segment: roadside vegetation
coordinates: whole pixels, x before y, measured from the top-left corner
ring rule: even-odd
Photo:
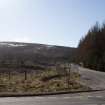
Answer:
[[[80,76],[79,74],[75,72],[71,72],[70,74],[66,71],[59,69],[60,70],[54,69],[44,69],[46,70],[31,71],[33,70],[22,72],[21,73],[19,72],[14,71],[10,72],[1,72],[0,75],[0,91],[1,93],[5,92],[6,94],[6,92],[13,93],[23,93],[27,92],[32,93],[42,93],[51,92],[68,91],[72,91],[87,90],[90,88],[83,86],[76,82],[76,80],[78,80]]]

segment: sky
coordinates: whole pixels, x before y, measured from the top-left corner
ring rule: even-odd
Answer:
[[[38,43],[54,45],[68,46],[73,47],[77,47],[78,43],[82,36],[86,35],[88,31],[97,21],[101,24],[103,22],[105,22],[105,0],[0,0],[0,41],[15,41],[19,42]]]

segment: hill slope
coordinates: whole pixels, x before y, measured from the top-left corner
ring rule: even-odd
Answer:
[[[41,44],[27,43],[11,42],[0,42],[0,63],[1,65],[6,64],[17,64],[17,65],[21,63],[24,63],[28,65],[39,64],[54,64],[56,62],[60,62],[69,61],[67,60],[71,61],[73,59],[75,50],[77,49],[73,48],[60,46],[57,46]]]

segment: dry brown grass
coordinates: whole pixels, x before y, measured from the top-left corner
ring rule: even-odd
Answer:
[[[33,92],[37,93],[50,92],[62,91],[71,90],[75,91],[85,89],[87,89],[83,87],[83,86],[78,83],[76,83],[76,80],[79,79],[80,75],[77,73],[73,73],[70,75],[69,88],[68,85],[67,78],[69,78],[69,75],[56,76],[53,75],[58,75],[56,71],[54,70],[47,70],[45,71],[40,74],[34,74],[28,73],[27,78],[27,80],[24,80],[24,74],[20,73],[16,73],[14,76],[12,73],[10,81],[8,78],[8,75],[6,74],[2,74],[0,78],[0,92],[14,92],[18,93],[27,92]],[[42,81],[43,78],[47,77],[48,77],[46,81]],[[52,78],[49,77],[54,77]]]

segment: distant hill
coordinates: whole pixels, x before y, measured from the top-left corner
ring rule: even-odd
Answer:
[[[12,42],[0,42],[0,65],[21,65],[19,64],[32,65],[38,64],[47,65],[54,64],[55,62],[59,62],[72,61],[75,53],[76,48],[66,47],[62,46],[48,45],[42,44],[28,43]]]

